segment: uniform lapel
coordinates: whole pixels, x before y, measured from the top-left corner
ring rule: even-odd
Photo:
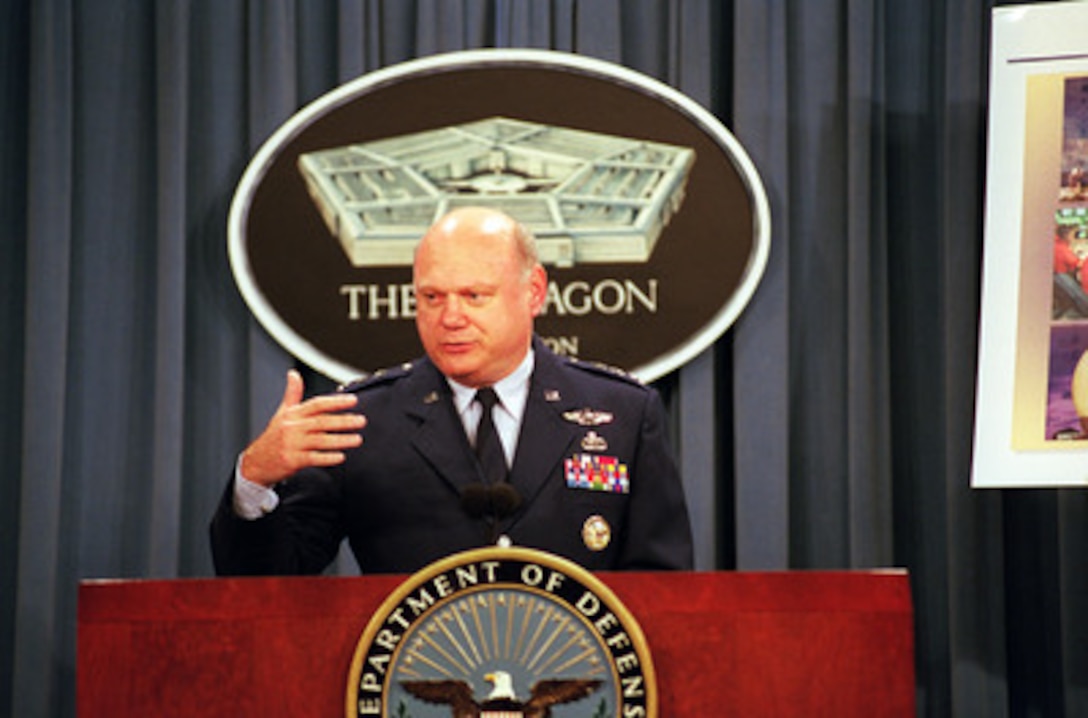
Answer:
[[[453,407],[451,391],[448,384],[434,366],[425,359],[419,367],[419,371],[406,383],[403,403],[407,416],[418,425],[409,438],[413,447],[431,466],[438,475],[453,486],[459,492],[464,486],[480,480],[476,466],[461,423]]]
[[[511,482],[523,498],[523,511],[536,497],[549,479],[556,475],[556,466],[561,463],[576,438],[575,428],[560,416],[573,395],[558,368],[558,360],[550,351],[537,344],[535,366],[515,457],[511,473]]]

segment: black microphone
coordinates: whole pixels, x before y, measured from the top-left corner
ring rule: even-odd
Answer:
[[[461,493],[461,503],[462,507],[470,517],[475,519],[482,518],[489,513],[490,503],[488,487],[481,483],[477,482],[468,485],[464,487]]]
[[[461,504],[464,511],[473,519],[486,518],[488,525],[488,543],[494,543],[497,538],[497,526],[499,521],[513,515],[520,507],[523,501],[520,493],[509,483],[490,485],[475,482],[464,487],[461,493]]]
[[[522,503],[522,498],[519,492],[509,483],[501,483],[489,487],[492,510],[496,518],[500,520],[505,518],[515,513],[520,507]]]

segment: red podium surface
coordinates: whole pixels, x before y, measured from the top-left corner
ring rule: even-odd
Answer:
[[[665,718],[744,716],[915,716],[913,621],[908,577],[905,572],[825,572],[597,573],[638,621],[649,645],[657,679],[660,717]],[[406,577],[376,576],[356,578],[275,578],[84,582],[79,592],[77,700],[80,718],[146,716],[225,716],[344,717],[349,668],[356,648],[371,615]]]

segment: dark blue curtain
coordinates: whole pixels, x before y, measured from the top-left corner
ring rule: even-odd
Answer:
[[[1088,715],[1088,511],[1084,490],[972,491],[969,484],[983,197],[989,2],[950,0],[455,0],[227,1],[11,0],[0,5],[0,424],[0,587],[0,715],[73,715],[77,582],[98,577],[191,577],[211,574],[205,526],[237,453],[265,422],[277,400],[288,358],[253,321],[233,285],[226,257],[226,210],[245,165],[264,138],[306,102],[364,72],[437,52],[484,47],[535,47],[571,51],[617,62],[670,83],[716,113],[748,149],[765,180],[773,215],[773,253],[762,285],[741,320],[709,351],[660,383],[669,401],[687,489],[693,500],[701,569],[907,568],[915,601],[919,715]]]

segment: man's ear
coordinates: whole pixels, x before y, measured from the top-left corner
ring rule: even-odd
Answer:
[[[532,270],[529,278],[530,306],[532,316],[538,316],[542,310],[545,302],[547,289],[547,275],[545,269],[538,263]]]

